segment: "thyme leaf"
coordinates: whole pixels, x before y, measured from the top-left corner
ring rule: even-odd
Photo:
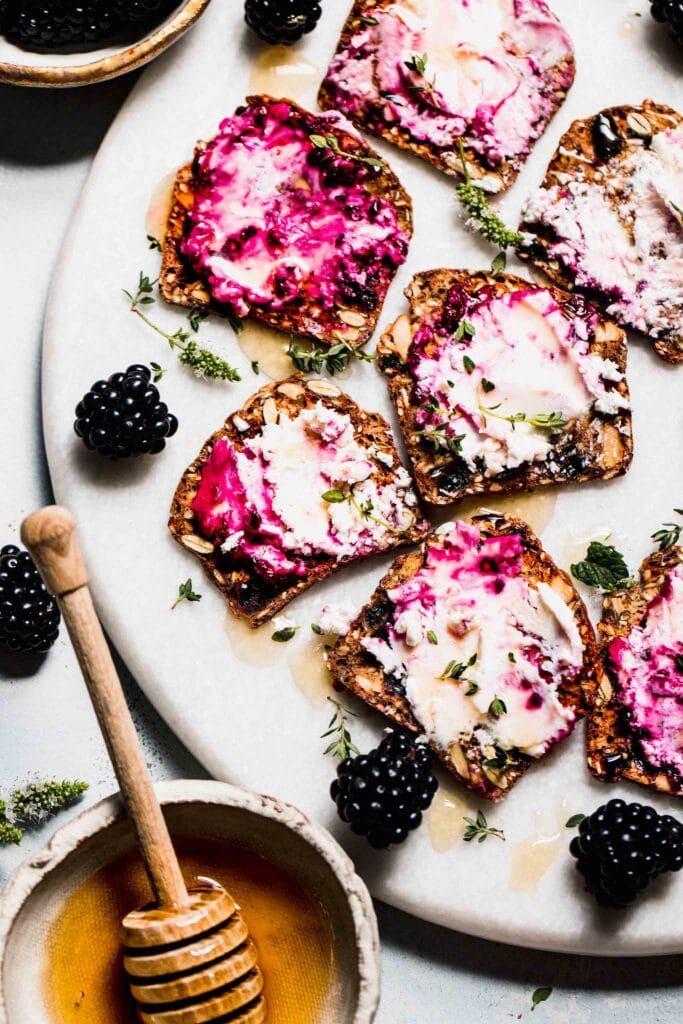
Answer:
[[[359,751],[353,742],[346,721],[346,716],[357,717],[351,711],[335,699],[328,697],[328,701],[336,708],[326,730],[320,738],[334,737],[324,751],[324,755],[332,753],[339,761],[343,761],[352,754],[358,755]]]
[[[200,601],[202,595],[193,591],[192,581],[189,577],[185,582],[180,584],[178,590],[178,594],[175,601],[171,607],[173,611],[182,601],[186,600],[191,603]]]
[[[504,831],[489,826],[485,815],[483,811],[479,810],[477,812],[476,819],[464,816],[463,820],[468,824],[463,837],[464,842],[470,842],[476,839],[480,843],[484,842],[490,835],[505,841]]]

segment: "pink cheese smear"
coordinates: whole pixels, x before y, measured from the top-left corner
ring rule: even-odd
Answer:
[[[352,304],[372,311],[381,300],[396,269],[405,259],[409,240],[389,202],[372,195],[365,186],[378,173],[372,166],[314,145],[310,136],[326,137],[333,126],[348,132],[351,138],[337,142],[341,149],[357,150],[357,134],[339,114],[315,115],[293,109],[286,101],[248,107],[223,121],[216,136],[199,155],[195,164],[195,201],[188,213],[189,230],[181,246],[184,255],[207,282],[214,300],[230,305],[241,318],[252,308],[299,311],[337,322],[334,308]]]
[[[683,565],[678,564],[667,576],[659,594],[649,604],[644,621],[625,637],[616,637],[609,646],[609,655],[621,704],[627,710],[631,725],[647,762],[654,767],[674,771],[683,779]]]
[[[556,66],[572,57],[573,49],[568,35],[543,0],[399,0],[372,12],[372,23],[363,26],[335,56],[324,81],[338,108],[353,117],[362,114],[372,127],[398,125],[414,139],[457,155],[458,140],[463,137],[492,170],[506,160],[517,161],[529,154],[533,141],[540,135],[554,112],[556,89],[569,87],[573,79],[573,65],[559,71]],[[427,57],[424,71],[415,70],[414,57]]]

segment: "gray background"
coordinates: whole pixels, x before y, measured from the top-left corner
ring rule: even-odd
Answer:
[[[133,82],[130,77],[96,87],[63,92],[0,87],[0,474],[0,544],[16,542],[21,517],[52,498],[42,444],[40,412],[40,342],[45,299],[61,241],[95,151]],[[683,978],[683,957],[616,961],[570,957],[505,947],[438,928],[381,905],[377,906],[383,950],[383,996],[377,1024],[442,1024],[473,1019],[492,1024],[529,1018],[532,991],[543,984],[555,987],[550,1000],[538,1007],[532,1020],[557,1022],[673,1022],[681,1019],[680,983]],[[46,777],[82,778],[89,782],[88,804],[115,790],[112,772],[73,656],[63,634],[46,659],[28,659],[0,654],[0,797],[15,785]],[[121,663],[120,669],[153,778],[204,777],[204,770],[164,726]],[[25,838],[20,847],[0,847],[0,890],[17,864],[43,844],[54,827],[53,823]],[[83,281],[83,301],[88,302],[88,281]]]

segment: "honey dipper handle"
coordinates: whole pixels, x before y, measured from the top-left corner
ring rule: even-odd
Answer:
[[[147,871],[157,901],[164,907],[185,906],[188,902],[188,894],[163,816],[145,765],[137,736],[115,667],[88,590],[88,576],[82,559],[74,519],[67,510],[58,506],[49,506],[29,516],[22,524],[21,535],[49,590],[57,599],[84,677],[114,769],[127,811],[133,823]]]

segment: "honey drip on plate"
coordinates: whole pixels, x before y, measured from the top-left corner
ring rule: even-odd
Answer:
[[[253,853],[219,840],[175,839],[186,881],[191,886],[208,877],[226,886],[242,909],[258,951],[258,961],[264,975],[269,1024],[314,1024],[322,1020],[335,1020],[335,958],[332,932],[325,912],[290,875]],[[134,1024],[136,1017],[124,977],[119,929],[125,912],[149,900],[149,886],[138,854],[130,851],[88,879],[69,897],[59,917],[51,925],[46,945],[48,955],[44,973],[43,994],[50,1024]]]
[[[277,662],[282,653],[282,644],[272,641],[272,634],[276,630],[271,622],[254,629],[244,620],[231,615],[227,624],[227,631],[232,651],[237,660],[245,664],[253,666],[267,666]]]
[[[290,653],[288,661],[291,677],[295,684],[311,703],[317,705],[324,703],[328,696],[334,696],[335,691],[332,686],[332,678],[326,665],[323,653],[323,646],[326,638],[315,636],[309,641],[299,646]]]
[[[249,319],[243,322],[243,328],[238,336],[238,342],[243,352],[250,362],[258,362],[260,373],[266,377],[275,380],[280,380],[289,376],[295,371],[295,367],[286,352],[288,347],[288,335],[262,324],[257,321]],[[255,385],[259,386],[258,375],[255,379]]]
[[[554,862],[564,844],[566,834],[565,823],[570,813],[568,800],[565,796],[551,814],[540,812],[535,813],[536,826],[533,832],[521,840],[511,845],[510,852],[511,869],[509,879],[509,889],[514,892],[533,892],[542,878]]]
[[[514,516],[526,522],[536,534],[540,534],[547,528],[553,517],[557,498],[556,489],[544,485],[533,491],[501,495],[474,496],[463,501],[457,506],[457,518],[465,518],[475,515],[482,510],[492,510],[507,516]]]
[[[463,835],[466,827],[463,817],[471,812],[471,808],[466,798],[455,790],[442,783],[436,793],[426,816],[431,845],[436,853],[444,853],[450,850]]]
[[[297,55],[289,47],[282,45],[267,48],[253,61],[248,83],[248,93],[253,94],[267,94],[277,98],[286,98],[310,105],[314,103],[317,89],[322,76],[318,68]]]
[[[164,176],[154,189],[147,212],[145,222],[145,229],[147,234],[155,238],[161,244],[164,240],[168,218],[171,210],[174,183],[178,170],[173,170]]]

